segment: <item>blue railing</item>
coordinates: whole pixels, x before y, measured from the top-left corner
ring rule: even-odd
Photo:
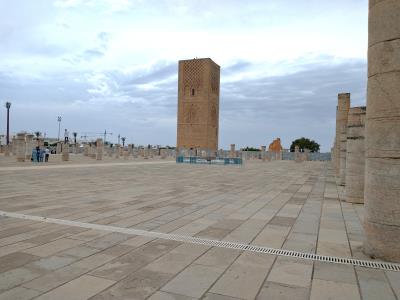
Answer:
[[[177,156],[176,159],[176,163],[180,163],[201,164],[208,164],[227,165],[242,165],[243,161],[242,162],[242,158],[211,158],[191,157]]]

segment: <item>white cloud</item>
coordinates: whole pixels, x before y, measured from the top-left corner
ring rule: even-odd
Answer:
[[[63,110],[72,123],[82,126],[108,126],[119,131],[128,130],[130,125],[146,132],[139,138],[154,140],[150,143],[174,143],[175,135],[174,123],[176,111],[177,60],[198,57],[210,57],[222,66],[221,87],[221,144],[229,144],[235,135],[234,131],[248,130],[252,132],[266,125],[265,120],[288,111],[300,113],[303,118],[309,117],[297,103],[312,105],[314,112],[327,109],[312,101],[324,97],[325,105],[332,105],[333,111],[324,116],[333,119],[336,94],[344,89],[352,90],[357,103],[361,103],[364,93],[363,69],[352,64],[366,61],[367,29],[367,0],[309,0],[305,1],[283,0],[268,1],[258,0],[247,2],[240,0],[200,1],[176,0],[42,0],[33,2],[17,0],[0,3],[0,89],[0,99],[13,98],[15,110],[32,109],[37,102],[49,117],[49,124],[42,119],[34,121],[35,115],[16,115],[25,129],[32,123],[41,122],[47,127],[54,121],[50,115],[57,115]],[[306,132],[317,134],[321,140],[331,142],[329,123],[325,127],[302,123]],[[288,140],[294,131],[292,126],[282,123],[278,129]],[[157,120],[167,128],[156,132],[149,131]],[[280,98],[278,107],[270,108],[271,94]],[[260,143],[255,135],[247,134],[245,143]],[[309,76],[317,83],[317,87],[310,81],[305,82],[295,75]],[[328,138],[322,137],[322,130],[326,130]],[[351,68],[348,74],[339,68]],[[241,130],[233,120],[240,120]],[[121,119],[127,126],[117,125]],[[87,114],[93,110],[96,117]],[[80,118],[91,121],[82,122]]]

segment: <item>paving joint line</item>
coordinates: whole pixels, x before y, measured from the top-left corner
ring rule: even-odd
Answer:
[[[0,216],[22,219],[26,219],[41,222],[71,226],[126,234],[157,238],[176,241],[193,244],[206,245],[213,247],[238,250],[250,252],[261,253],[279,256],[292,257],[300,259],[315,261],[320,261],[329,263],[350,265],[383,270],[400,272],[400,264],[380,261],[362,260],[351,258],[328,256],[296,251],[273,248],[248,244],[226,241],[201,238],[189,236],[149,231],[131,228],[125,228],[113,226],[88,223],[67,220],[28,215],[4,211],[0,211]]]

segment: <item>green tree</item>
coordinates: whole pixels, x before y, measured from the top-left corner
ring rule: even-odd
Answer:
[[[260,149],[254,147],[250,147],[248,146],[246,147],[241,149],[241,151],[260,151]]]
[[[307,138],[302,137],[293,141],[290,147],[290,152],[294,152],[295,150],[295,148],[296,144],[299,148],[299,152],[304,152],[304,149],[308,149],[312,152],[319,152],[320,148],[320,145],[313,140],[311,140]]]

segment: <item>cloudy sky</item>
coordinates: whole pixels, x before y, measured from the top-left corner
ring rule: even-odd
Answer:
[[[23,130],[46,132],[47,136],[57,136],[58,129],[57,116],[62,116],[62,127],[90,137],[105,130],[114,134],[108,138],[116,141],[118,133],[127,137],[128,143],[176,145],[177,77],[177,60],[184,59],[210,57],[221,66],[220,123],[220,147],[226,147],[233,142],[242,147],[267,145],[278,136],[287,148],[293,139],[305,136],[316,140],[326,152],[332,144],[335,128],[335,109],[338,92],[352,92],[352,106],[365,105],[366,83],[367,22],[367,0],[104,0],[0,0],[0,102],[12,101],[11,132]],[[0,116],[0,133],[5,131],[5,108]]]

